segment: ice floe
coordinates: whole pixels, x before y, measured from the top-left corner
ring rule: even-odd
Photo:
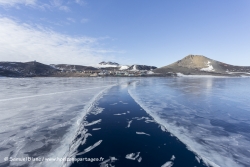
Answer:
[[[173,162],[171,161],[167,161],[166,163],[161,166],[162,167],[172,167],[173,166]]]
[[[139,158],[140,152],[136,152],[138,153],[131,153],[126,155],[125,157],[126,159],[135,160],[138,158]]]
[[[171,161],[174,161],[176,157],[173,155],[172,154]]]
[[[151,135],[143,132],[136,132],[136,134],[141,135],[146,135],[150,136]]]
[[[127,113],[120,113],[118,114],[112,114],[115,115],[125,115]]]
[[[95,121],[94,121],[90,123],[85,124],[84,126],[91,126],[99,123],[103,120],[100,119]]]
[[[128,121],[127,129],[128,128],[131,126],[132,120]]]

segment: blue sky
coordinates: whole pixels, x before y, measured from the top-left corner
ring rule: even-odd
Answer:
[[[181,59],[189,54],[198,54],[227,63],[237,65],[250,65],[250,0],[188,0],[160,0],[156,1],[142,0],[44,0],[0,0],[0,61],[29,61],[36,60],[46,64],[59,63],[90,65],[94,65],[101,61],[113,61],[123,64],[137,64],[154,65],[158,67],[167,65]]]

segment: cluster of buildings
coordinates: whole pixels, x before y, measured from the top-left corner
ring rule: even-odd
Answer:
[[[154,74],[154,72],[145,70],[129,71],[123,71],[119,70],[115,71],[102,70],[101,72],[96,72],[91,74],[90,76],[143,76],[150,75]]]

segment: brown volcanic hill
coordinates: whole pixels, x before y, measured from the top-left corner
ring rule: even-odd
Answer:
[[[192,74],[195,75],[239,75],[243,74],[250,75],[250,66],[237,66],[231,65],[214,60],[201,55],[188,55],[182,59],[172,64],[154,70],[155,73],[166,73],[164,74],[171,73],[182,73],[188,75]]]

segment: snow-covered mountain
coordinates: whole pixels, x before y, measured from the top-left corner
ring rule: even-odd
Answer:
[[[115,62],[110,62],[110,61],[108,62],[100,62],[98,67],[104,69],[104,68],[113,67],[119,70],[131,71],[135,71],[146,70],[148,71],[151,70],[158,68],[154,66],[140,65],[121,65]]]

